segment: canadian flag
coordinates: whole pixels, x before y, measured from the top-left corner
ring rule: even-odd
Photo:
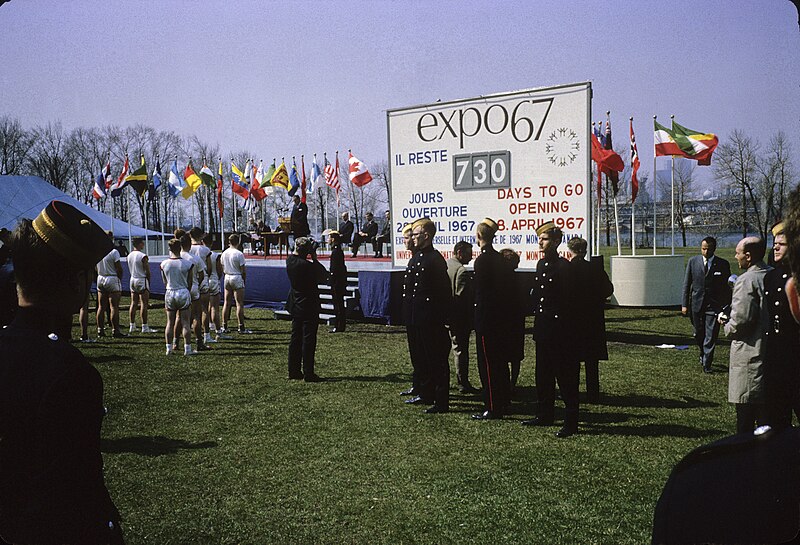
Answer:
[[[358,159],[349,152],[349,176],[352,183],[359,187],[363,186],[370,182],[373,179],[366,166]]]

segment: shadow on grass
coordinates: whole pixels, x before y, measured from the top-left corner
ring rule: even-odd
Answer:
[[[131,453],[146,456],[160,456],[164,455],[175,454],[181,450],[187,450],[211,448],[217,447],[217,443],[213,441],[207,441],[196,443],[178,439],[173,439],[162,436],[134,436],[117,439],[105,439],[101,440],[101,451],[108,454]]]
[[[411,379],[407,373],[391,373],[391,374],[380,376],[341,376],[325,377],[325,382],[343,382],[347,381],[360,382],[378,382],[401,383],[410,383]]]
[[[588,423],[581,423],[580,428],[580,434],[587,435],[613,435],[643,437],[676,437],[702,439],[716,437],[730,433],[729,431],[717,429],[701,429],[683,425],[673,424],[649,424],[640,426],[632,425],[615,425],[611,426],[595,425]]]
[[[87,356],[88,361],[94,364],[105,363],[113,363],[121,361],[130,361],[134,360],[134,357],[129,355],[113,354],[115,355],[94,356],[96,357]]]
[[[694,342],[693,338],[689,336],[680,336],[654,332],[650,333],[646,332],[630,332],[614,331],[607,331],[607,341],[628,344],[651,346],[663,344],[686,345],[692,346]]]
[[[680,399],[673,399],[656,397],[636,394],[624,395],[616,395],[603,393],[601,397],[599,405],[614,406],[621,407],[683,409],[700,408],[719,407],[721,403],[701,400],[686,396],[684,396]]]

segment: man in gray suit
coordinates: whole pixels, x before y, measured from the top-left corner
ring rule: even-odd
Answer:
[[[471,385],[469,378],[469,342],[473,326],[474,304],[474,298],[471,274],[466,270],[465,265],[469,264],[472,259],[473,251],[472,245],[465,241],[460,241],[455,244],[453,255],[447,261],[447,270],[453,297],[448,329],[457,372],[457,381],[461,393],[476,393],[480,391]]]
[[[711,373],[714,351],[719,331],[718,314],[727,308],[731,300],[731,290],[727,282],[731,274],[729,261],[714,255],[717,246],[715,238],[710,236],[703,239],[701,246],[701,254],[691,258],[687,265],[683,289],[682,314],[690,316],[693,327],[695,341],[700,350],[700,362],[705,373]]]
[[[730,316],[720,315],[719,321],[724,327],[725,333],[731,340],[728,401],[735,404],[737,419],[737,433],[747,433],[752,432],[756,424],[761,425],[766,422],[765,404],[766,400],[763,381],[764,335],[769,324],[770,312],[765,295],[764,279],[766,274],[771,268],[764,264],[765,244],[760,237],[746,237],[737,244],[735,256],[739,266],[744,272],[737,279],[733,289]]]

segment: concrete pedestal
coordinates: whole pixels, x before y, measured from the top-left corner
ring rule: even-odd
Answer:
[[[614,293],[610,303],[620,306],[644,307],[680,306],[682,302],[682,288],[685,269],[683,256],[661,255],[642,255],[613,256],[610,258],[611,268],[611,278],[614,285]]]

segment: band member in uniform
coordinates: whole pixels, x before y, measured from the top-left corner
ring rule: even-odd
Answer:
[[[498,226],[494,220],[486,218],[476,226],[476,237],[481,253],[475,260],[474,271],[475,303],[474,312],[478,365],[483,387],[485,411],[471,416],[479,420],[500,419],[507,413],[511,400],[511,390],[509,368],[509,334],[512,316],[511,302],[518,296],[513,290],[515,283],[514,273],[500,253],[494,249],[493,242]]]
[[[512,290],[513,295],[509,302],[509,326],[507,338],[508,354],[511,370],[511,392],[514,394],[521,368],[521,363],[524,358],[526,307],[526,303],[529,299],[529,291],[519,275],[514,274],[514,284]],[[513,272],[519,267],[520,257],[516,251],[510,248],[500,250],[501,256],[505,259],[506,263]]]
[[[540,426],[551,426],[554,421],[555,386],[557,380],[566,408],[564,425],[555,435],[562,438],[577,434],[579,405],[578,393],[580,368],[572,348],[569,324],[574,324],[571,272],[568,261],[557,253],[563,238],[563,232],[551,221],[542,225],[536,230],[542,255],[537,264],[536,277],[533,292],[535,323],[533,336],[536,344],[536,388],[538,404],[536,417],[523,421],[523,425]]]
[[[128,268],[130,275],[130,284],[131,302],[129,312],[130,325],[129,330],[132,334],[136,327],[136,314],[137,306],[140,310],[140,314],[142,322],[141,333],[150,333],[155,332],[148,326],[148,314],[150,274],[149,262],[149,258],[143,251],[145,243],[144,239],[140,238],[135,238],[132,242],[133,249],[127,257]]]
[[[335,326],[331,329],[331,333],[335,333],[344,332],[346,328],[346,310],[344,300],[347,284],[347,268],[345,264],[344,254],[341,245],[341,239],[338,231],[333,230],[328,233],[331,250],[329,267],[330,275],[330,282],[335,317]]]
[[[224,283],[225,295],[223,307],[223,319],[222,334],[229,331],[228,324],[232,306],[235,300],[239,334],[248,334],[252,332],[245,328],[244,301],[246,278],[246,260],[240,249],[240,236],[232,233],[229,237],[229,246],[222,254],[221,258],[224,274]]]
[[[287,307],[292,317],[292,330],[288,354],[288,368],[289,378],[297,380],[302,379],[308,382],[319,382],[323,380],[315,373],[315,355],[320,308],[318,284],[327,280],[327,270],[318,260],[316,253],[316,244],[311,238],[301,237],[295,240],[295,251],[287,257],[286,265],[291,287]]]
[[[788,247],[784,230],[784,223],[780,222],[771,229],[774,237],[773,254],[775,268],[767,272],[764,279],[765,293],[770,320],[764,339],[764,379],[767,402],[768,422],[773,428],[785,428],[791,425],[793,409],[800,418],[800,329],[791,314],[784,286],[791,274],[786,256]]]
[[[589,262],[585,259],[588,245],[585,239],[578,237],[569,239],[568,248],[573,255],[570,261],[575,289],[574,299],[575,303],[575,322],[572,326],[579,334],[574,337],[577,361],[585,363],[587,398],[588,403],[598,403],[600,395],[599,368],[599,360],[608,360],[604,312],[606,299],[613,294],[614,287],[602,266],[602,261]]]
[[[110,317],[113,330],[113,336],[117,338],[128,336],[120,331],[119,320],[119,309],[121,294],[121,280],[123,272],[120,262],[120,253],[116,248],[112,248],[97,264],[98,275],[97,280],[98,304],[96,318],[99,338],[105,335],[104,322],[106,313],[110,310]],[[113,242],[113,235],[112,231],[106,231],[108,238]]]
[[[414,331],[410,326],[411,314],[411,298],[410,298],[412,279],[412,263],[414,259],[414,249],[413,226],[411,222],[403,226],[402,231],[404,246],[411,254],[404,271],[402,297],[401,310],[403,322],[406,326],[407,340],[409,351],[409,356],[412,366],[412,386],[408,389],[401,392],[400,396],[414,396],[404,401],[411,404],[422,403],[419,393],[418,383],[419,379],[419,372],[417,364],[418,360],[416,356],[416,344],[413,337]]]
[[[448,327],[456,372],[457,382],[461,393],[473,394],[480,392],[470,384],[469,375],[469,344],[472,331],[474,327],[474,291],[472,274],[464,267],[472,261],[472,244],[463,240],[456,243],[454,247],[453,256],[447,260],[447,269],[453,300]]]
[[[434,404],[425,411],[429,414],[449,412],[449,370],[448,359],[450,347],[450,341],[446,326],[447,318],[451,303],[451,293],[445,260],[432,244],[436,231],[436,225],[428,218],[423,218],[414,222],[412,226],[415,248],[411,268],[409,287],[410,320],[407,327],[411,329],[415,355],[412,353],[412,363],[418,357],[417,367],[419,371],[418,396],[409,400]]]
[[[59,333],[69,328],[91,285],[92,268],[114,248],[111,239],[89,218],[65,202],[53,201],[33,221],[21,219],[9,242],[17,283],[19,308],[11,324],[0,330],[0,495],[0,543],[29,544],[121,544],[123,540],[119,525],[120,516],[104,483],[100,433],[104,411],[102,377],[86,358]]]
[[[192,270],[194,266],[191,261],[181,258],[182,248],[181,240],[171,239],[168,244],[170,251],[169,258],[161,262],[160,268],[165,288],[165,310],[167,321],[165,331],[166,355],[172,354],[175,343],[175,336],[179,323],[184,341],[184,355],[191,356],[197,353],[191,348],[191,291],[194,275]]]

